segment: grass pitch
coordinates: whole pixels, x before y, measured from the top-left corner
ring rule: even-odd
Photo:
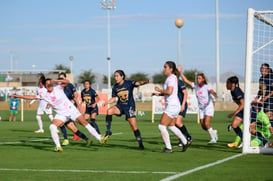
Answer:
[[[151,112],[145,112],[145,116],[137,116],[137,123],[142,135],[145,147],[145,151],[139,151],[137,142],[129,125],[122,117],[113,116],[112,130],[113,134],[105,146],[101,146],[82,126],[78,125],[78,128],[88,136],[93,139],[93,143],[90,147],[86,147],[84,141],[72,141],[73,134],[68,130],[70,141],[69,145],[63,147],[64,153],[57,153],[53,151],[54,147],[54,143],[51,139],[48,127],[50,122],[46,116],[43,116],[45,134],[35,134],[34,131],[38,129],[37,123],[35,119],[36,111],[25,111],[25,122],[20,122],[20,112],[16,122],[8,122],[9,111],[0,111],[1,118],[0,125],[0,180],[22,180],[26,181],[39,180],[56,180],[60,181],[81,180],[109,180],[113,181],[118,180],[147,180],[151,181],[164,179],[171,180],[173,175],[175,180],[273,180],[273,155],[257,155],[253,154],[245,155],[241,155],[241,149],[236,148],[231,149],[226,146],[229,143],[234,141],[235,136],[235,132],[228,132],[226,128],[230,122],[227,118],[228,112],[216,112],[211,124],[213,128],[218,130],[219,140],[217,144],[208,145],[209,137],[208,133],[202,130],[200,125],[197,124],[196,115],[187,115],[183,122],[187,127],[193,138],[193,145],[185,152],[180,152],[181,148],[173,146],[174,153],[170,154],[161,153],[164,147],[162,139],[157,127],[161,115],[155,115],[155,123],[151,123]],[[105,129],[105,115],[99,115],[96,119],[101,131],[104,135]],[[172,144],[177,143],[177,138],[170,133]]]

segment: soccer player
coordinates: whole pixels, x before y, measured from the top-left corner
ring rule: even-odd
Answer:
[[[183,80],[178,79],[178,97],[180,102],[181,108],[181,109],[178,116],[177,117],[175,126],[180,129],[180,130],[186,137],[189,145],[191,145],[192,141],[192,138],[188,131],[186,127],[182,122],[182,119],[186,117],[187,107],[188,109],[187,100],[187,96],[188,96],[185,84],[184,84]],[[182,144],[179,140],[178,146],[182,146]]]
[[[239,140],[238,136],[235,141],[236,142],[230,143],[227,146],[230,148],[234,147],[238,147],[239,142],[242,140],[243,133],[241,128],[240,125],[243,119],[244,100],[244,94],[242,90],[240,89],[239,84],[239,80],[237,76],[232,76],[228,78],[226,82],[226,88],[231,91],[231,95],[233,100],[238,106],[238,108],[232,113],[228,115],[228,118],[233,118],[232,124],[231,125],[236,134],[237,135],[241,138]]]
[[[116,70],[114,74],[114,77],[116,82],[114,85],[112,89],[112,98],[107,101],[104,105],[111,104],[115,102],[117,97],[118,99],[117,104],[111,107],[107,110],[106,121],[106,126],[107,130],[104,138],[104,142],[106,142],[112,134],[111,130],[112,116],[113,115],[122,116],[120,115],[125,114],[126,119],[130,125],[131,128],[138,142],[139,146],[139,150],[143,150],[144,146],[142,142],[141,134],[137,126],[136,120],[135,109],[135,103],[133,95],[133,91],[134,87],[137,87],[146,84],[150,82],[149,78],[145,81],[141,81],[137,82],[132,80],[125,80],[126,75],[125,74],[123,70]]]
[[[47,90],[47,92],[41,95],[37,96],[20,96],[14,95],[15,97],[25,99],[31,99],[29,100],[38,99],[42,99],[48,102],[53,108],[56,113],[56,114],[49,127],[50,129],[51,135],[54,142],[56,146],[55,151],[58,152],[63,152],[63,150],[60,144],[60,142],[57,128],[61,126],[69,119],[70,119],[79,123],[85,127],[91,135],[92,135],[98,140],[102,143],[102,141],[101,137],[92,126],[88,123],[77,109],[67,97],[64,92],[63,88],[60,84],[68,84],[70,82],[67,80],[57,80],[45,79],[44,84]],[[78,130],[73,123],[70,123],[66,126],[74,133],[78,132]],[[54,83],[60,83],[56,86],[53,86]],[[90,142],[87,144],[91,144],[91,139]]]
[[[53,119],[52,110],[51,106],[48,106],[47,102],[43,100],[39,100],[39,104],[37,109],[36,118],[39,128],[35,133],[44,133],[42,118],[42,116],[45,112],[47,114],[51,122]],[[36,90],[37,95],[40,95],[47,91],[42,82],[41,76],[39,80],[37,89]],[[34,101],[36,100],[34,100],[30,102],[30,106]]]
[[[78,101],[78,95],[75,88],[72,83],[69,83],[65,86],[63,86],[64,92],[68,99],[77,107]],[[64,125],[60,127],[60,128],[62,132],[64,137],[64,141],[63,141],[62,145],[65,145],[64,146],[69,144],[69,142],[66,129],[65,126],[68,122]],[[58,74],[58,79],[66,79],[66,73],[62,72]],[[74,134],[74,136],[72,140],[75,141],[80,140],[80,137],[78,135]],[[70,122],[72,122],[74,123],[71,119]]]
[[[255,121],[250,124],[250,128],[251,134],[255,135],[256,136],[251,142],[251,146],[260,146],[258,145],[268,146],[268,140],[271,136],[272,133],[273,135],[273,129],[270,123],[268,115],[263,111],[262,110],[263,105],[261,103],[257,103],[255,107],[256,107],[257,111],[258,112],[256,121]]]
[[[9,122],[13,121],[12,120],[12,117],[14,122],[16,121],[17,113],[18,113],[19,101],[20,100],[16,99],[16,97],[12,96],[9,102],[10,112],[9,118]]]
[[[90,117],[90,125],[94,127],[99,134],[100,134],[99,126],[97,125],[95,121],[96,117],[98,114],[98,108],[97,104],[99,100],[99,97],[95,90],[91,88],[91,84],[89,80],[85,80],[84,83],[84,88],[81,92],[81,97],[83,102],[86,106],[84,107],[86,108],[84,116],[86,120],[89,120]]]
[[[171,61],[167,61],[164,65],[163,71],[167,78],[165,81],[163,89],[158,88],[156,85],[155,90],[159,93],[152,93],[152,95],[160,96],[164,96],[165,98],[165,106],[166,104],[165,110],[161,117],[159,126],[158,127],[161,133],[163,140],[165,144],[165,147],[163,151],[165,153],[171,153],[173,152],[168,131],[167,130],[167,126],[171,131],[172,133],[178,137],[183,145],[183,147],[182,151],[186,151],[188,144],[186,139],[182,133],[175,125],[178,116],[181,109],[181,107],[178,96],[178,78],[179,74],[177,69],[175,63]]]
[[[193,88],[195,89],[196,95],[198,101],[200,120],[201,125],[203,129],[203,130],[208,131],[209,135],[210,135],[211,139],[208,143],[210,144],[213,143],[217,143],[218,140],[217,131],[212,128],[210,124],[211,120],[214,115],[214,108],[212,99],[211,94],[216,98],[217,96],[214,90],[210,88],[207,84],[206,78],[204,74],[202,73],[197,74],[197,82],[195,83],[188,80],[185,76],[182,71],[182,67],[180,65],[178,69],[180,72],[180,74],[185,83],[189,85]]]

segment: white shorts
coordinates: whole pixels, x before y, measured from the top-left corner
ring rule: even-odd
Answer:
[[[54,119],[63,120],[61,121],[65,122],[69,119],[73,120],[74,122],[80,115],[81,117],[81,114],[76,107],[72,104],[70,104],[72,105],[68,107],[68,111],[56,111],[56,115],[55,115]]]
[[[43,115],[44,113],[44,112],[49,115],[52,114],[52,108],[51,107],[47,108],[47,102],[43,101],[40,101],[37,111],[37,115]]]
[[[180,106],[181,105],[177,106],[167,106],[164,112],[166,114],[171,118],[177,118],[181,109]]]
[[[200,119],[204,119],[206,115],[207,116],[212,116],[213,118],[214,114],[214,108],[213,104],[209,104],[209,105],[202,109],[199,109],[199,113]]]

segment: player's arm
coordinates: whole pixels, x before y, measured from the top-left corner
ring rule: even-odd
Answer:
[[[161,89],[160,88],[156,86],[155,89],[155,91],[159,92],[159,95],[171,95],[173,91],[173,87],[171,86],[167,86],[169,87],[165,90]]]
[[[22,96],[18,95],[12,95],[12,97],[17,98],[31,100],[35,100],[39,99],[37,96],[29,95]]]
[[[244,99],[240,99],[240,103],[239,106],[234,113],[229,114],[228,117],[231,118],[237,114],[244,109]]]
[[[183,73],[182,70],[182,66],[180,65],[178,65],[177,69],[179,72],[181,77],[185,83],[191,86],[192,86],[193,82],[192,82],[189,80],[187,78]]]
[[[53,83],[62,84],[63,89],[68,83],[69,85],[70,81],[67,79],[57,79],[59,80],[54,79],[50,81]]]
[[[135,83],[135,86],[140,86],[145,84],[150,83],[150,79],[148,79],[144,81],[139,81]]]
[[[112,98],[105,102],[104,105],[105,107],[107,104],[111,104],[115,102],[116,101],[116,97],[112,97]]]
[[[100,99],[98,95],[95,96],[95,101],[92,105],[93,108],[96,106]]]
[[[212,89],[210,89],[209,92],[213,95],[216,100],[217,96],[216,92]]]
[[[183,97],[183,101],[181,105],[181,111],[184,111],[186,102],[187,100],[188,94],[185,88],[183,91],[182,89],[182,92],[184,96]]]

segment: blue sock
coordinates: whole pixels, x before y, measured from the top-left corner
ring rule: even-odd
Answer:
[[[64,137],[64,139],[68,139],[67,134],[67,132],[65,126],[64,125],[60,127],[61,130]]]
[[[112,131],[111,130],[112,116],[113,115],[106,115],[106,127],[108,132]]]
[[[240,136],[241,140],[242,139],[243,135],[241,128],[239,126],[236,128],[234,128],[235,133],[239,136]]]
[[[89,123],[90,123],[91,126],[95,128],[98,134],[100,134],[100,131],[98,126],[95,121],[96,120],[91,118]]]
[[[141,146],[142,145],[143,146],[141,135],[140,131],[138,129],[134,131],[134,134],[137,140],[139,145]]]
[[[75,134],[81,138],[86,141],[88,140],[88,137],[83,133],[78,130]]]

